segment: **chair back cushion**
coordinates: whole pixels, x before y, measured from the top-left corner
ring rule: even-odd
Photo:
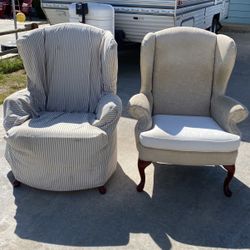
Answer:
[[[171,28],[155,33],[155,49],[152,85],[152,89],[154,100],[154,114],[199,115],[209,115],[210,111],[210,104],[212,89],[216,41],[216,35],[212,33],[200,29],[179,27],[180,28]]]
[[[38,57],[34,59],[39,67],[32,68],[38,73],[37,79],[42,74],[43,78],[35,82],[28,83],[28,87],[31,92],[35,89],[43,89],[45,97],[44,110],[48,111],[67,112],[94,112],[98,102],[103,92],[115,92],[115,88],[117,71],[116,44],[111,33],[105,31],[88,25],[78,24],[59,24],[36,31],[40,39],[34,39],[34,33],[29,34],[25,39],[21,39],[18,43],[28,77],[34,73],[29,71],[31,60],[26,58],[32,56]],[[45,72],[41,73],[41,69]]]

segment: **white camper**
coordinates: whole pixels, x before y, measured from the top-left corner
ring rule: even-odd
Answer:
[[[169,27],[180,26],[191,26],[205,29],[209,29],[215,33],[221,20],[228,16],[229,0],[89,0],[85,1],[77,0],[41,0],[41,5],[50,23],[53,24],[69,21],[69,17],[68,6],[73,2],[82,2],[87,3],[92,2],[112,5],[115,10],[115,31],[124,34],[124,39],[131,42],[141,42],[144,36],[149,32],[155,32]]]
[[[111,5],[105,4],[90,3],[86,4],[73,3],[68,5],[69,13],[69,22],[75,22],[79,23],[83,22],[90,25],[106,30],[108,30],[114,35],[115,31],[114,26],[114,9]]]

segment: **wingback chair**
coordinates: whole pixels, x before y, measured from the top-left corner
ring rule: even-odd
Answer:
[[[116,95],[117,71],[117,45],[111,33],[97,28],[82,24],[61,24],[31,31],[27,36],[17,41],[18,50],[22,58],[27,75],[27,89],[14,93],[4,101],[4,127],[6,131],[6,156],[15,177],[14,185],[19,185],[20,182],[36,188],[48,190],[63,191],[86,189],[98,187],[101,193],[105,193],[105,184],[115,170],[117,165],[116,136],[116,126],[120,116],[122,107],[120,98]]]
[[[129,102],[129,111],[132,117],[138,119],[135,131],[137,147],[139,154],[138,165],[141,181],[137,187],[138,192],[143,191],[145,180],[145,169],[151,162],[155,162],[184,165],[223,165],[228,172],[224,185],[224,194],[231,197],[232,193],[229,188],[229,183],[233,177],[235,170],[235,163],[240,142],[240,133],[236,125],[247,117],[248,113],[245,107],[233,99],[225,95],[226,88],[235,62],[236,54],[235,42],[227,36],[214,34],[197,28],[178,27],[147,34],[142,42],[141,51],[141,88],[140,93],[132,97]]]

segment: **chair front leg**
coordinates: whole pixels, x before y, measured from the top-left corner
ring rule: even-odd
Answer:
[[[20,186],[21,184],[21,182],[15,179],[12,181],[13,188],[14,187],[15,188]]]
[[[142,192],[144,188],[145,182],[145,168],[153,162],[148,161],[144,161],[140,159],[138,159],[138,169],[140,174],[141,180],[138,186],[137,185],[137,190],[138,192]]]
[[[21,184],[21,182],[15,178],[15,177],[12,171],[11,170],[7,176],[9,180],[14,188],[19,187]]]
[[[100,194],[104,195],[106,192],[106,187],[105,186],[102,186],[98,187],[98,190]]]
[[[234,175],[235,171],[235,165],[224,165],[223,167],[228,171],[227,176],[225,179],[224,184],[224,193],[227,197],[231,197],[232,196],[232,192],[229,187],[229,183],[230,183]]]

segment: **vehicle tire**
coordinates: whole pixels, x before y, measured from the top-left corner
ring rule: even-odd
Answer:
[[[219,21],[219,17],[215,16],[213,19],[212,24],[210,28],[210,31],[216,34],[217,34],[221,27],[221,25]]]
[[[17,48],[16,43],[15,41],[11,41],[1,44],[1,50],[2,52],[5,51],[13,49],[16,49]]]
[[[124,46],[125,35],[124,31],[120,30],[115,30],[115,39],[117,43],[119,48],[123,48]]]

